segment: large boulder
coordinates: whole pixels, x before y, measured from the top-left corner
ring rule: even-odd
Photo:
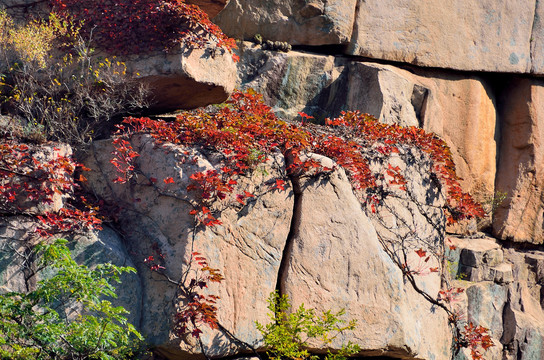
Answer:
[[[355,19],[357,0],[337,0],[333,1],[317,0],[308,1],[304,0],[285,1],[281,0],[231,0],[225,8],[214,20],[226,34],[232,37],[247,40],[252,39],[256,34],[260,34],[264,40],[281,41],[288,42],[293,45],[320,45],[343,44],[348,43],[352,35],[353,23]]]
[[[281,278],[281,290],[289,295],[295,308],[301,304],[319,311],[345,307],[347,316],[358,321],[358,325],[353,334],[340,336],[335,344],[349,340],[360,345],[365,356],[388,356],[406,359],[448,359],[450,354],[451,336],[445,312],[432,310],[431,304],[426,302],[404,279],[400,268],[395,265],[382,247],[384,240],[381,234],[376,234],[373,224],[361,208],[360,202],[354,195],[349,182],[343,171],[336,171],[325,181],[315,179],[302,182],[299,207],[295,209],[298,221],[289,250],[286,269]],[[440,277],[436,274],[418,276],[418,285],[432,296],[437,295],[440,288]],[[420,222],[414,227],[422,227]],[[406,247],[416,246],[412,243]],[[415,262],[409,265],[417,266]]]
[[[534,40],[533,28],[537,1],[533,0],[521,3],[508,0],[489,0],[474,2],[455,1],[446,3],[440,3],[430,0],[405,1],[401,0],[367,0],[358,2],[358,12],[352,39],[348,50],[349,54],[410,63],[425,66],[466,70],[513,72],[530,73],[533,55],[531,46]]]
[[[162,51],[145,54],[137,54],[124,59],[128,72],[134,75],[140,82],[144,84],[151,93],[150,100],[150,110],[156,113],[166,112],[181,109],[189,109],[224,102],[230,95],[236,86],[236,66],[232,56],[229,52],[223,49],[216,49],[214,43],[203,49],[191,49],[176,47],[166,52]]]
[[[506,88],[501,99],[500,115],[501,119],[501,135],[500,152],[496,184],[497,189],[508,193],[508,198],[497,210],[494,217],[493,229],[496,236],[504,240],[537,244],[544,244],[544,87],[544,83],[540,80],[523,79],[519,78],[511,81]]]
[[[182,358],[201,351],[190,336],[186,339],[175,338],[172,333],[172,320],[175,310],[174,304],[184,301],[178,297],[177,286],[170,284],[160,275],[149,270],[142,260],[155,253],[153,249],[156,245],[165,256],[165,272],[172,279],[180,279],[182,272],[196,265],[191,260],[191,253],[195,251],[206,257],[211,267],[218,268],[225,277],[224,283],[209,285],[211,293],[222,297],[218,303],[220,323],[237,337],[253,346],[259,346],[260,336],[253,321],[267,322],[267,297],[275,288],[283,250],[289,232],[292,213],[293,201],[288,188],[286,192],[268,192],[244,208],[226,208],[221,215],[222,226],[202,229],[194,227],[193,218],[189,213],[193,208],[191,204],[191,193],[187,193],[187,186],[191,181],[189,177],[194,172],[213,168],[214,157],[195,151],[191,151],[191,158],[198,159],[182,164],[180,160],[187,156],[183,148],[170,146],[155,146],[150,137],[134,139],[140,151],[139,164],[143,173],[154,177],[176,196],[161,196],[143,180],[132,186],[111,183],[117,174],[109,162],[112,149],[110,140],[96,143],[88,163],[93,169],[101,168],[104,172],[93,172],[88,175],[90,185],[100,196],[119,205],[124,209],[119,216],[127,237],[144,286],[143,306],[146,310],[143,315],[141,331],[150,343],[158,346],[158,351],[169,358]],[[249,349],[235,342],[224,331],[212,331],[202,326],[204,350],[210,356],[225,356]],[[250,188],[260,181],[279,176],[277,170],[270,166],[267,173],[256,173],[254,180],[248,179],[248,191],[257,191]],[[166,185],[162,179],[172,177],[176,184]]]
[[[394,66],[359,61],[339,56],[328,56],[295,51],[284,53],[267,51],[245,42],[240,51],[241,60],[238,65],[239,81],[241,87],[253,88],[264,95],[264,100],[279,116],[294,119],[299,111],[304,111],[318,120],[339,116],[341,111],[356,110],[373,115],[383,122],[409,126],[417,126],[440,135],[449,145],[464,189],[475,195],[478,201],[487,202],[494,197],[496,171],[498,131],[495,100],[490,87],[484,79],[476,76],[469,77],[433,70],[408,71]]]
[[[175,286],[160,275],[147,270],[143,260],[157,248],[165,255],[164,270],[171,279],[180,279],[183,272],[191,268],[189,279],[195,269],[190,260],[192,250],[201,253],[212,267],[219,268],[225,277],[223,283],[210,285],[208,291],[221,297],[217,304],[219,321],[224,328],[213,331],[203,327],[202,343],[205,354],[217,357],[248,351],[248,344],[255,348],[262,346],[261,337],[253,321],[268,323],[266,298],[277,288],[291,297],[295,307],[302,302],[318,310],[346,308],[348,318],[358,320],[358,326],[355,332],[338,340],[351,340],[360,344],[365,354],[387,354],[408,359],[448,359],[451,339],[445,313],[437,312],[403,280],[402,273],[381,247],[372,224],[365,215],[344,172],[338,169],[327,177],[304,180],[299,185],[287,186],[285,191],[270,191],[256,185],[285,175],[285,166],[280,156],[249,178],[239,180],[239,186],[245,186],[257,196],[245,206],[235,206],[227,200],[222,209],[220,218],[222,225],[210,228],[195,228],[190,213],[194,196],[186,191],[192,173],[220,166],[217,155],[191,148],[155,144],[149,136],[134,136],[131,143],[139,150],[138,165],[142,175],[126,184],[116,184],[111,181],[118,176],[110,163],[112,145],[106,141],[96,143],[86,164],[97,171],[89,174],[89,185],[95,193],[120,206],[119,220],[126,232],[130,252],[134,255],[144,287],[142,325],[142,332],[164,357],[171,359],[201,356],[201,350],[191,337],[180,339],[172,334],[172,317],[176,306],[182,306],[184,300]],[[438,292],[440,278],[431,276],[424,280],[429,291]],[[174,184],[165,184],[162,179],[173,177]],[[156,178],[156,189],[149,181],[150,176]],[[242,341],[236,341],[229,334]]]

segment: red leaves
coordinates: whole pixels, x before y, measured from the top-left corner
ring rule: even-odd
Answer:
[[[14,140],[4,139],[0,143],[0,212],[16,214],[23,213],[40,204],[52,204],[63,196],[63,207],[55,211],[47,211],[38,216],[41,223],[35,231],[41,236],[48,236],[65,232],[94,228],[100,229],[101,220],[98,218],[97,209],[88,204],[86,198],[74,196],[79,187],[74,178],[74,173],[77,168],[84,170],[88,169],[72,160],[71,158],[61,155],[61,150],[57,148],[42,148],[32,145],[20,144]],[[79,182],[87,179],[79,173]]]
[[[125,183],[133,176],[134,166],[134,159],[140,155],[133,149],[133,148],[129,141],[121,137],[116,137],[113,141],[113,145],[115,150],[111,153],[115,156],[109,161],[116,169],[120,175],[113,181],[117,183]]]
[[[376,151],[382,155],[388,156],[394,153],[399,153],[398,145],[408,145],[416,147],[429,156],[433,163],[432,170],[447,189],[447,209],[449,223],[454,223],[462,219],[467,219],[484,216],[483,208],[466,193],[462,192],[456,172],[450,149],[443,140],[439,139],[435,134],[427,133],[422,129],[413,127],[405,127],[380,123],[374,118],[369,115],[356,112],[343,112],[340,118],[325,120],[328,125],[341,128],[345,126],[351,134],[355,133],[360,142],[373,146]],[[397,167],[389,166],[385,173],[392,178],[388,185],[400,185],[399,190],[405,190],[405,180]],[[371,176],[365,177],[360,175],[356,176],[351,175],[356,188],[365,188],[373,186]],[[351,173],[352,169],[347,161],[343,161],[331,156]],[[345,158],[350,152],[344,149],[341,158]],[[364,165],[360,169],[365,169]]]
[[[301,123],[302,127],[304,125],[306,120],[313,119],[314,117],[307,114],[303,112],[298,112],[298,115],[302,118]]]
[[[469,322],[461,333],[464,339],[465,344],[471,351],[471,356],[473,360],[483,360],[483,355],[480,350],[480,348],[485,351],[494,345],[489,334],[488,333],[489,329],[481,326],[476,326],[471,322]]]
[[[165,184],[172,184],[174,183],[174,179],[172,177],[168,177],[163,180]]]
[[[426,255],[426,251],[424,251],[424,250],[420,248],[420,249],[415,251],[417,255],[421,258],[425,257]]]
[[[236,46],[235,42],[222,33],[218,26],[212,23],[206,14],[196,6],[187,4],[183,1],[176,0],[51,0],[53,7],[62,17],[84,22],[83,31],[88,33],[92,32],[92,37],[96,44],[110,53],[122,55],[126,55],[148,51],[160,51],[171,48],[180,43],[190,48],[202,48],[213,44],[221,51],[227,51],[231,53]],[[235,62],[237,57],[233,54]]]
[[[285,190],[285,181],[280,179],[276,179],[274,185],[273,184],[272,189]]]
[[[178,311],[175,317],[175,321],[174,330],[177,336],[181,337],[190,333],[194,338],[199,338],[202,333],[201,326],[205,325],[212,329],[218,329],[217,311],[216,302],[219,298],[217,295],[205,295],[200,293],[201,290],[208,288],[208,283],[221,283],[224,279],[219,270],[209,267],[206,258],[196,251],[191,254],[191,262],[196,261],[199,266],[195,271],[195,277],[190,280],[188,285],[182,285],[183,292],[186,294],[189,301]]]

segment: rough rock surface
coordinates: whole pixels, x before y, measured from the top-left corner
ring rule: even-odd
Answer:
[[[35,290],[38,281],[48,274],[40,273],[35,275],[36,264],[32,264],[30,247],[38,242],[34,231],[38,220],[31,220],[27,217],[20,216],[9,218],[0,218],[0,294],[11,291],[18,292],[25,292]],[[120,237],[112,229],[106,228],[98,233],[91,232],[75,236],[68,244],[73,258],[78,264],[82,264],[92,268],[95,264],[110,263],[119,266],[126,266],[135,267]],[[127,316],[128,321],[138,327],[142,311],[141,302],[142,290],[139,277],[135,274],[123,274],[121,278],[122,284],[113,284],[117,290],[118,299],[109,299],[116,306],[122,306],[130,312]]]
[[[234,89],[236,82],[236,67],[231,54],[222,50],[215,50],[211,44],[209,48],[189,50],[177,47],[168,52],[157,52],[145,55],[141,54],[129,57],[126,61],[127,68],[130,73],[135,74],[139,81],[144,83],[151,92],[151,110],[159,113],[181,109],[190,109],[225,101]]]
[[[160,275],[153,273],[143,264],[142,260],[153,253],[152,244],[157,243],[166,257],[165,265],[168,276],[177,280],[188,265],[191,252],[196,251],[205,256],[212,267],[220,269],[226,280],[219,285],[210,286],[211,293],[221,296],[219,319],[222,325],[245,342],[257,346],[260,334],[255,327],[254,321],[267,322],[266,310],[268,294],[275,289],[282,253],[289,230],[293,204],[289,191],[266,194],[240,212],[233,210],[225,210],[220,217],[225,226],[208,229],[193,229],[193,218],[188,214],[192,208],[186,188],[190,181],[189,177],[193,172],[214,167],[204,153],[192,153],[199,159],[194,165],[180,165],[179,160],[182,156],[180,148],[155,147],[149,138],[144,137],[139,144],[141,156],[139,162],[143,172],[162,181],[165,177],[173,177],[175,184],[168,189],[181,196],[182,200],[164,196],[158,196],[152,187],[141,184],[130,187],[110,183],[117,175],[109,163],[112,148],[109,141],[97,143],[94,150],[95,159],[91,158],[88,164],[95,168],[100,165],[105,172],[101,175],[90,175],[89,180],[92,187],[99,194],[126,207],[121,219],[124,229],[131,229],[127,234],[144,285],[143,306],[146,310],[141,323],[143,333],[152,344],[162,345],[159,351],[171,357],[183,356],[199,350],[171,336],[170,331],[176,293],[176,287],[167,283]],[[206,354],[216,356],[233,354],[239,349],[224,333],[208,331],[203,338]],[[268,177],[278,175],[270,168]]]
[[[215,17],[227,4],[230,0],[186,0],[187,4],[197,5],[202,10],[211,18]]]
[[[497,189],[508,193],[508,198],[496,211],[493,228],[496,236],[502,239],[537,244],[544,244],[544,93],[543,82],[539,80],[521,79],[514,79],[507,85],[507,89],[503,95],[501,109],[501,136],[500,153],[496,185]]]
[[[345,308],[349,318],[358,320],[358,327],[350,338],[342,337],[339,341],[351,340],[359,344],[368,356],[386,355],[405,358],[442,359],[448,358],[450,344],[448,340],[450,336],[444,312],[439,311],[433,312],[429,303],[425,302],[409,285],[404,283],[402,274],[382,248],[372,224],[363,211],[344,173],[340,171],[330,176],[327,182],[309,180],[301,184],[302,189],[297,230],[293,237],[287,268],[282,277],[282,290],[289,295],[295,308],[301,304],[322,311],[333,308]],[[433,294],[438,293],[440,282],[439,276],[425,276],[425,290]]]
[[[342,44],[348,43],[351,37],[356,10],[356,0],[337,0],[333,1],[317,0],[295,0],[291,1],[277,0],[231,0],[225,8],[214,20],[226,34],[232,37],[247,40],[252,39],[256,34],[260,34],[264,40],[281,41],[288,42],[293,45],[319,45]]]
[[[540,43],[541,39],[533,33],[537,1],[531,0],[522,3],[508,0],[486,0],[475,2],[466,2],[456,1],[445,3],[440,3],[430,0],[407,1],[403,0],[367,0],[358,2],[358,13],[348,53],[379,59],[384,59],[426,66],[476,71],[481,70],[507,72],[531,72],[533,57],[537,58],[542,55],[533,52],[533,42]]]
[[[133,180],[131,186],[111,183],[111,179],[117,177],[109,162],[111,146],[108,142],[98,142],[86,164],[103,172],[89,173],[89,184],[96,193],[124,207],[120,220],[127,233],[131,253],[141,260],[150,254],[153,243],[157,243],[166,257],[165,270],[172,279],[178,279],[181,271],[187,267],[190,251],[197,251],[207,257],[210,266],[220,268],[226,279],[221,285],[211,287],[209,291],[222,297],[218,304],[220,323],[242,341],[258,348],[260,335],[252,322],[268,323],[266,298],[278,286],[291,297],[295,306],[302,302],[319,310],[346,308],[348,317],[358,320],[359,326],[348,339],[356,340],[367,354],[389,354],[406,358],[447,359],[450,349],[450,336],[445,313],[431,313],[431,306],[403,282],[402,274],[381,248],[372,225],[363,212],[343,171],[334,172],[329,178],[309,180],[301,184],[302,198],[296,187],[289,187],[284,191],[265,192],[246,207],[225,209],[221,214],[222,226],[194,230],[189,214],[191,197],[185,190],[192,172],[214,167],[214,155],[166,145],[155,147],[148,136],[132,138],[142,154],[138,159],[143,174],[157,178],[160,188],[176,194],[177,198],[158,195],[145,179]],[[174,309],[172,304],[184,300],[176,297],[175,287],[161,279],[160,275],[151,272],[136,258],[144,288],[142,330],[149,342],[159,345],[159,351],[171,359],[200,353],[187,338],[185,343],[171,335],[169,320]],[[245,349],[220,331],[206,331],[203,337],[204,349],[209,356],[226,356]],[[254,174],[258,179],[247,179],[249,184],[283,175],[281,159],[277,159],[275,166]],[[440,277],[428,277],[425,282],[430,291],[438,291]],[[198,160],[182,163],[183,152],[188,150]],[[161,178],[173,177],[175,184],[162,186]],[[288,257],[287,267],[280,266],[284,255]]]
[[[242,87],[252,88],[264,94],[265,101],[278,115],[289,118],[296,118],[297,112],[304,111],[318,120],[339,115],[341,111],[356,110],[373,115],[383,122],[411,126],[418,126],[438,134],[450,145],[459,176],[464,179],[463,188],[475,195],[478,200],[485,201],[493,197],[495,186],[498,132],[497,117],[495,110],[495,100],[486,81],[478,76],[467,77],[462,75],[431,71],[412,72],[388,65],[357,61],[339,56],[329,56],[293,51],[288,54],[262,50],[248,42],[240,50],[241,60],[238,66],[239,82]]]
[[[487,0],[475,2],[456,1],[445,4],[429,0],[377,0],[293,1],[289,2],[233,0],[214,21],[230,36],[247,40],[260,33],[264,39],[288,42],[293,45],[344,45],[338,50],[346,54],[432,67],[473,71],[527,73],[544,74],[544,28],[542,20],[544,13],[544,5],[535,0],[531,0],[521,3],[508,0]]]
[[[520,251],[513,249],[502,249],[495,240],[488,238],[478,238],[466,239],[450,237],[447,242],[457,247],[448,254],[451,276],[460,280],[454,281],[455,285],[465,289],[465,297],[459,301],[465,321],[487,327],[495,345],[484,357],[491,359],[503,359],[507,360],[522,359],[526,360],[543,358],[544,352],[542,345],[544,338],[544,300],[541,290],[544,277],[544,253],[540,251]],[[471,359],[469,352],[462,351],[454,358],[458,360]],[[509,269],[502,273],[491,269]]]

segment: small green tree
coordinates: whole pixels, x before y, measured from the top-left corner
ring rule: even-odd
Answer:
[[[111,281],[120,282],[119,277],[121,273],[135,273],[132,267],[119,267],[112,264],[99,264],[93,269],[77,264],[72,258],[64,240],[58,240],[49,245],[41,244],[36,247],[40,270],[48,269],[55,274],[39,282],[36,289],[28,293],[12,292],[0,295],[0,358],[5,359],[122,359],[131,357],[142,338],[125,316],[128,312],[122,307],[115,307],[103,297],[117,297]]]
[[[319,340],[326,348],[342,331],[353,330],[357,322],[353,320],[347,323],[339,318],[346,313],[343,309],[334,314],[329,310],[318,316],[313,309],[306,309],[302,303],[295,312],[287,313],[291,306],[287,295],[280,295],[276,292],[272,292],[268,300],[269,316],[272,321],[266,325],[256,322],[256,326],[263,336],[265,344],[268,349],[267,353],[271,360],[300,359],[308,359],[313,360],[318,359],[318,355],[311,355],[307,349],[309,340],[314,339]],[[360,351],[359,345],[349,342],[335,352],[327,351],[326,360],[342,360]]]

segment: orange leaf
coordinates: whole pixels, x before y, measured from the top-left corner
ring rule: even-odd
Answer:
[[[422,258],[426,256],[426,251],[424,251],[424,250],[420,248],[420,249],[415,251],[418,256]]]

